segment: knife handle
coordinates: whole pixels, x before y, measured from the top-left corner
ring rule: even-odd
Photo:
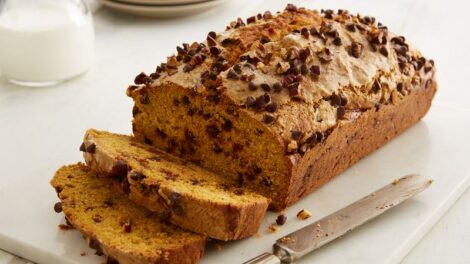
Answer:
[[[264,253],[248,261],[243,263],[244,264],[281,264],[281,260],[276,256],[270,253]]]

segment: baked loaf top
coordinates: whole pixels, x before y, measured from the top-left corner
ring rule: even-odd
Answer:
[[[148,76],[141,74],[135,78],[137,86],[129,86],[128,94],[135,98],[140,96],[141,102],[146,101],[146,89],[172,83],[207,97],[210,102],[228,99],[237,110],[245,111],[254,118],[266,124],[285,143],[287,155],[302,155],[326,136],[339,123],[353,121],[360,112],[396,101],[406,95],[421,82],[429,86],[434,75],[434,62],[426,59],[400,36],[396,36],[372,17],[355,15],[341,9],[336,13],[330,10],[319,12],[288,5],[285,11],[274,16],[268,12],[248,19],[246,24],[241,20],[234,22],[222,33],[209,32],[207,41],[177,48],[178,54],[170,57],[167,62],[158,67],[156,72]],[[301,157],[292,156],[294,161]]]
[[[177,227],[163,222],[154,214],[144,208],[133,203],[124,196],[114,190],[113,181],[99,175],[82,164],[61,167],[50,182],[57,192],[61,203],[61,207],[68,221],[88,238],[90,246],[121,264],[176,263],[196,263],[203,255],[206,237],[183,230]]]
[[[233,240],[250,236],[256,233],[263,219],[269,203],[267,198],[253,192],[242,189],[227,179],[144,144],[135,141],[132,137],[91,129],[86,132],[82,148],[87,165],[94,170],[106,175],[123,177],[124,190],[132,200],[158,213],[167,220],[188,230],[221,240]]]

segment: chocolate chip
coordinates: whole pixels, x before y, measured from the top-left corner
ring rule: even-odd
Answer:
[[[397,91],[402,92],[403,88],[403,84],[401,81],[399,84],[398,82],[396,87]]]
[[[273,103],[268,104],[265,108],[266,111],[272,113],[276,112],[276,111],[278,107],[277,103],[275,102],[271,102]]]
[[[302,64],[300,68],[300,73],[303,75],[307,75],[309,72],[308,66],[306,64]]]
[[[291,130],[291,135],[292,139],[296,140],[297,141],[302,137],[303,133],[302,131],[296,130]]]
[[[330,101],[331,105],[335,107],[341,105],[341,98],[340,96],[336,94],[332,94],[330,97]]]
[[[144,93],[139,96],[140,102],[141,104],[145,105],[150,103],[150,99],[148,93]]]
[[[340,37],[336,37],[335,39],[334,37],[333,44],[335,44],[337,46],[341,46],[342,45],[342,41]]]
[[[264,36],[262,36],[260,40],[261,43],[264,44],[265,44],[271,41],[268,37]]]
[[[238,79],[239,77],[237,73],[234,71],[236,70],[230,69],[227,74],[227,78],[232,79]]]
[[[381,83],[377,80],[375,80],[371,88],[371,91],[375,93],[376,93],[381,90]]]
[[[295,5],[291,4],[288,4],[285,9],[287,11],[294,12],[298,10],[298,9]]]
[[[92,219],[95,223],[101,223],[103,219],[101,215],[97,214],[93,216]]]
[[[54,211],[57,213],[61,213],[63,209],[62,210],[62,206],[61,202],[56,202],[58,203],[55,203],[54,207]]]
[[[263,118],[263,122],[267,124],[270,124],[274,122],[276,118],[273,114],[267,113],[265,114],[264,114]]]
[[[86,150],[85,144],[83,141],[82,143],[79,148],[79,149],[81,152],[85,152]]]
[[[86,152],[92,154],[94,154],[96,150],[96,146],[95,143],[94,143],[90,144],[90,145],[86,147]]]
[[[344,117],[345,113],[345,108],[341,106],[337,108],[337,117],[338,119],[342,119]]]
[[[384,46],[382,46],[379,50],[379,51],[383,56],[388,57],[388,51],[386,47]]]
[[[316,53],[319,59],[322,63],[327,63],[332,61],[333,59],[333,55],[330,50],[331,49],[325,48],[321,51]]]
[[[319,65],[313,65],[310,69],[311,76],[312,76],[314,80],[318,80],[319,76],[320,76],[321,70]]]
[[[220,129],[215,125],[213,124],[206,126],[206,131],[211,138],[217,138],[220,133]]]
[[[211,30],[208,34],[208,36],[209,36],[214,39],[216,39],[217,35],[216,32],[212,31]]]
[[[310,31],[306,28],[302,28],[301,31],[301,35],[306,39],[308,39],[310,35],[309,32]]]
[[[184,212],[183,208],[181,204],[182,196],[180,193],[176,192],[171,192],[168,194],[168,198],[170,201],[170,206],[172,210],[175,214],[180,216],[184,214]]]
[[[274,92],[280,92],[282,89],[282,84],[278,82],[277,82],[273,84],[273,88]]]
[[[356,58],[360,58],[363,52],[363,45],[360,43],[356,42],[352,42],[351,47],[351,51],[350,51],[352,56]]]
[[[406,45],[405,41],[405,37],[401,36],[395,36],[397,37],[393,37],[391,40],[391,42],[399,45]]]
[[[131,190],[130,189],[130,184],[126,176],[121,183],[121,187],[123,191],[125,194],[129,194]]]
[[[220,49],[214,46],[213,47],[209,47],[211,48],[209,49],[211,54],[214,56],[218,56],[221,52]]]
[[[132,230],[132,225],[130,220],[127,221],[123,224],[123,228],[125,233],[130,233]]]
[[[347,24],[346,27],[347,30],[351,32],[355,32],[355,24]]]
[[[253,82],[250,81],[248,84],[248,86],[249,90],[253,91],[257,90],[258,86]]]
[[[142,71],[140,74],[135,77],[134,82],[134,83],[138,85],[145,84],[151,81],[151,78],[144,73]]]
[[[262,83],[260,86],[264,91],[269,92],[271,89],[270,85],[266,83]]]
[[[281,226],[285,224],[287,219],[287,218],[284,214],[280,214],[276,219],[277,226],[278,225],[280,225]]]
[[[248,96],[245,101],[245,106],[247,107],[251,107],[255,104],[256,100],[253,96]]]
[[[273,17],[270,11],[266,11],[265,13],[264,11],[263,18],[264,19],[269,19],[273,18]]]
[[[224,124],[222,126],[223,130],[227,131],[231,131],[233,127],[232,121],[230,120],[225,120]]]
[[[348,101],[349,100],[345,97],[347,96],[341,95],[340,94],[341,102],[341,106],[343,106],[347,105]]]
[[[117,160],[117,161],[112,169],[115,174],[120,175],[125,175],[127,172],[129,168],[126,162],[122,160]]]
[[[256,17],[254,16],[250,16],[252,17],[247,18],[247,24],[253,23],[256,22]]]
[[[146,176],[136,171],[131,171],[129,174],[130,179],[132,179],[134,181],[140,181],[146,178]]]

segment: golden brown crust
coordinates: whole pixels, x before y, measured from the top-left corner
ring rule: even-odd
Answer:
[[[86,236],[91,247],[122,264],[173,263],[197,263],[203,255],[206,237],[191,233],[165,223],[161,221],[144,208],[137,206],[118,193],[114,192],[112,188],[112,181],[98,175],[82,164],[61,167],[52,179],[51,184],[57,192],[61,203],[61,207],[68,221],[72,225]],[[130,222],[131,226],[130,230],[125,230],[120,221]]]
[[[221,240],[234,240],[250,236],[256,233],[263,219],[268,206],[268,200],[263,196],[238,188],[234,182],[220,177],[203,169],[162,152],[142,143],[136,142],[132,137],[89,129],[84,137],[85,150],[94,145],[92,152],[84,151],[84,156],[88,166],[106,175],[122,177],[126,185],[125,192],[132,201],[160,214],[172,223],[188,230]]]

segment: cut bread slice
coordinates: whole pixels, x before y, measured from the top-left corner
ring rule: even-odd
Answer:
[[[162,221],[158,216],[144,208],[135,204],[113,188],[113,180],[102,177],[81,163],[75,165],[65,166],[59,169],[50,182],[57,192],[61,203],[55,206],[56,211],[63,211],[69,223],[84,234],[87,238],[91,247],[106,255],[112,260],[121,264],[172,263],[197,263],[204,253],[206,236],[193,233]]]
[[[268,199],[258,194],[240,188],[237,183],[205,170],[197,166],[158,150],[148,145],[135,141],[133,137],[90,129],[85,135],[83,145],[81,146],[87,165],[93,169],[109,176],[119,176],[123,181],[123,191],[129,195],[131,200],[146,207],[152,211],[158,212],[172,223],[189,230],[223,241],[239,239],[250,236],[256,233],[263,219],[269,203]]]

